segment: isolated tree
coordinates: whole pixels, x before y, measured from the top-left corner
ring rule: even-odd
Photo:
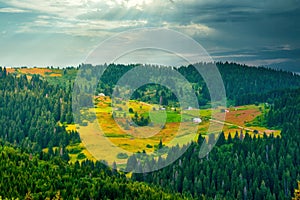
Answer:
[[[129,113],[134,113],[133,109],[131,108],[129,108]]]
[[[128,160],[127,159],[126,171],[132,171],[136,169],[137,163],[138,163],[135,155],[131,155],[133,156],[130,156]]]
[[[158,149],[162,149],[163,147],[162,139],[160,139],[160,141],[158,145]]]

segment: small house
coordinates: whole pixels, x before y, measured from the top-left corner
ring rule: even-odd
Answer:
[[[196,123],[201,123],[203,121],[199,118],[193,118],[193,122]]]

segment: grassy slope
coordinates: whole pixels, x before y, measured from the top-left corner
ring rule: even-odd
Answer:
[[[99,97],[97,101],[98,103],[93,111],[96,112],[98,122],[102,131],[96,129],[92,130],[95,125],[90,123],[88,127],[80,127],[79,131],[84,143],[89,146],[87,147],[95,157],[110,160],[114,160],[121,164],[125,160],[118,159],[116,155],[121,152],[129,154],[144,150],[148,153],[152,153],[161,139],[166,146],[172,146],[178,143],[186,143],[197,138],[193,133],[193,130],[197,129],[198,134],[206,135],[210,134],[208,131],[209,127],[219,123],[219,118],[223,109],[221,108],[214,110],[209,109],[201,110],[180,110],[178,107],[175,111],[169,108],[165,111],[158,110],[159,105],[153,105],[142,102],[134,101],[124,102],[120,101],[111,108],[111,101],[109,97]],[[226,139],[230,133],[233,138],[237,131],[240,135],[241,129],[244,134],[248,132],[253,136],[257,135],[257,137],[263,136],[264,132],[268,133],[280,134],[280,130],[269,130],[266,127],[250,124],[265,112],[262,105],[246,105],[241,107],[229,108],[226,117],[223,129]],[[140,115],[149,116],[149,112],[160,113],[157,118],[155,118],[153,127],[137,127],[129,126],[129,130],[124,129],[126,122],[123,118],[125,112],[128,120],[135,115],[126,111],[131,108]],[[103,148],[107,143],[118,148],[113,148],[109,153],[103,152]],[[188,123],[195,117],[200,117],[204,120],[201,124]],[[164,128],[155,124],[163,121],[166,120]],[[112,118],[112,109],[116,114],[116,118]],[[215,118],[210,120],[212,112],[215,114]],[[254,134],[253,130],[258,130],[260,134]],[[157,111],[152,111],[154,106]],[[181,126],[180,133],[177,132]]]

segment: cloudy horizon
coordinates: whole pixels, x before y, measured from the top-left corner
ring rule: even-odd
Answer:
[[[47,1],[31,0],[9,0],[7,1],[0,1],[1,31],[0,30],[1,58],[0,66],[58,66],[62,67],[71,66],[76,66],[84,61],[87,55],[104,40],[118,33],[138,28],[156,27],[161,28],[168,28],[182,33],[191,37],[203,46],[215,61],[223,61],[236,62],[254,66],[265,66],[283,69],[296,72],[300,72],[299,64],[300,60],[300,0],[266,0],[261,2],[229,0],[224,1],[218,0],[111,0],[104,1],[94,0],[65,0],[61,1],[51,0]]]

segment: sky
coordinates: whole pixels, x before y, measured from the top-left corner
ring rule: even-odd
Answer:
[[[168,28],[189,36],[202,45],[214,61],[223,61],[236,62],[253,66],[266,66],[283,69],[300,73],[300,0],[263,0],[259,1],[247,0],[109,0],[105,1],[101,0],[8,0],[4,1],[0,0],[0,66],[14,67],[19,66],[57,66],[61,67],[74,66],[84,62],[89,53],[105,40],[121,32],[141,28],[155,27],[160,28]]]

